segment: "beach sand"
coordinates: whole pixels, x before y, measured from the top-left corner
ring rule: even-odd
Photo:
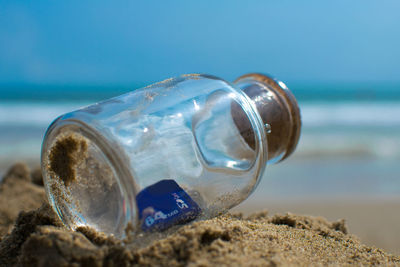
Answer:
[[[236,266],[317,265],[368,265],[372,264],[387,265],[400,265],[400,257],[388,253],[380,249],[362,244],[357,237],[349,233],[343,220],[329,221],[323,218],[290,214],[277,214],[270,216],[265,212],[256,212],[245,217],[240,214],[227,214],[214,219],[194,222],[182,226],[178,226],[157,235],[138,237],[125,243],[87,228],[74,232],[64,229],[48,205],[41,182],[39,170],[30,171],[25,164],[16,164],[6,174],[0,185],[0,265],[41,266],[76,266],[80,265],[91,266],[187,266]]]
[[[256,201],[248,200],[233,210],[242,212],[246,215],[267,207],[270,215],[284,213],[288,211],[298,214],[317,216],[322,216],[330,220],[336,220],[339,218],[345,218],[346,224],[350,232],[358,237],[361,241],[367,245],[375,246],[397,255],[400,255],[400,199],[397,197],[378,197],[356,196],[352,197],[344,196],[346,197],[326,198],[314,198],[296,200],[294,199],[279,200],[273,199],[266,199],[262,201]]]

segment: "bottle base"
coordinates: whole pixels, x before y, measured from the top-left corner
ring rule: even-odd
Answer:
[[[88,226],[107,234],[113,234],[118,237],[122,237],[125,233],[125,229],[128,223],[134,221],[135,209],[134,197],[130,196],[121,177],[120,169],[114,164],[115,158],[111,156],[113,152],[106,143],[97,137],[93,137],[93,131],[80,122],[64,120],[60,120],[50,127],[46,136],[42,152],[42,171],[44,175],[46,189],[51,205],[57,213],[63,223],[71,229],[76,229],[82,226]]]

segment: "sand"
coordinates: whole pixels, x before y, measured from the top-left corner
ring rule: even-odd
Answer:
[[[364,245],[354,235],[350,235],[343,220],[330,222],[323,218],[288,214],[268,216],[267,212],[259,212],[246,217],[240,214],[228,214],[209,220],[193,222],[180,227],[176,227],[160,235],[154,240],[145,237],[137,237],[128,244],[114,238],[106,236],[84,227],[75,233],[63,228],[53,212],[48,206],[40,180],[40,173],[37,169],[31,172],[24,164],[16,164],[8,171],[0,186],[0,265],[11,266],[15,265],[20,266],[150,266],[239,266],[334,265],[383,265],[390,266],[400,265],[400,257],[388,253],[380,249]]]
[[[49,167],[49,171],[52,172],[63,181],[66,187],[76,179],[76,167],[85,159],[87,151],[88,146],[86,141],[82,138],[76,136],[70,135],[69,136],[65,136],[56,141],[55,145],[51,149],[49,156],[50,165]]]
[[[363,244],[374,246],[396,255],[400,255],[400,201],[399,197],[389,196],[363,196],[348,196],[324,197],[326,198],[318,197],[285,199],[278,199],[266,198],[262,199],[250,198],[233,210],[234,212],[241,211],[246,215],[255,212],[268,205],[268,211],[270,215],[285,213],[287,210],[297,214],[303,214],[314,216],[322,216],[330,220],[336,220],[339,218],[345,218],[347,227],[349,232],[357,236]]]

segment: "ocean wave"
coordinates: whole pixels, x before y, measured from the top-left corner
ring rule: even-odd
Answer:
[[[301,114],[304,128],[308,128],[338,126],[366,126],[371,127],[394,126],[400,126],[400,102],[378,102],[374,103],[360,102],[348,102],[344,103],[327,102],[323,103],[300,103]],[[13,125],[25,125],[46,126],[53,120],[60,115],[77,109],[90,103],[77,102],[59,103],[30,103],[19,102],[15,103],[0,103],[0,126]]]
[[[318,132],[312,133],[306,132],[301,136],[295,155],[296,158],[336,157],[359,158],[364,157],[386,159],[391,160],[396,159],[400,159],[400,131],[393,133],[387,133],[383,134],[378,132],[371,131],[367,133],[361,129],[350,133],[345,131],[343,132],[330,132],[332,133]]]
[[[305,104],[300,106],[301,110],[303,125],[306,127],[345,125],[343,126],[371,126],[375,127],[384,126],[400,126],[400,102],[381,102],[377,103],[365,102],[332,103],[326,102],[328,103],[315,103]]]
[[[0,126],[30,126],[45,127],[49,125],[54,119],[63,114],[77,109],[88,104],[82,103],[73,102],[71,103],[62,103],[64,104],[56,103],[12,103],[0,103]]]
[[[292,158],[301,159],[308,159],[324,157],[349,157],[353,158],[368,157],[378,158],[387,160],[400,159],[400,102],[384,102],[371,104],[363,103],[311,103],[301,104],[303,127],[299,144]],[[66,103],[0,103],[0,156],[7,157],[11,155],[19,156],[31,153],[38,153],[44,132],[50,123],[58,116],[77,109],[91,103],[75,102]]]

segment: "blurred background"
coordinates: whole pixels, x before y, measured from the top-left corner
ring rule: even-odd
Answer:
[[[400,2],[395,0],[371,1],[367,0],[345,1],[220,1],[189,1],[112,1],[69,1],[65,2],[43,1],[0,1],[0,176],[16,161],[26,162],[33,167],[39,165],[41,141],[48,124],[60,114],[171,77],[186,73],[208,73],[230,81],[247,72],[260,72],[267,73],[285,82],[298,99],[302,113],[303,129],[297,151],[286,161],[268,167],[264,177],[256,192],[235,210],[250,212],[263,209],[282,213],[288,211],[298,213],[324,216],[332,220],[346,218],[351,232],[357,235],[365,242],[399,254],[400,248]]]

